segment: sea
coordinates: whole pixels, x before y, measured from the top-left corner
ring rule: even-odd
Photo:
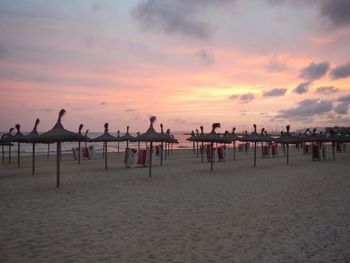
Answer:
[[[185,132],[173,132],[174,137],[180,142],[172,145],[173,149],[188,149],[192,148],[192,143],[185,139],[191,137]],[[56,155],[56,143],[53,144],[36,144],[35,151],[36,155]],[[61,148],[62,154],[67,154],[72,153],[72,147],[78,147],[78,142],[63,142]],[[28,143],[20,143],[20,151],[23,156],[32,154],[32,144]],[[103,142],[87,142],[86,145],[88,146],[93,145],[97,153],[102,153],[103,146]],[[118,152],[118,142],[108,142],[108,146],[107,148],[108,152]],[[119,142],[119,151],[123,153],[126,147],[126,142]],[[104,133],[92,132],[87,135],[91,138],[96,138]],[[138,148],[138,142],[129,142],[129,147],[134,148]],[[14,156],[17,151],[17,143],[13,143],[12,150]],[[140,142],[140,147],[145,148],[147,143]],[[8,147],[4,145],[4,149],[7,154]],[[82,148],[85,144],[85,142],[81,142]],[[23,135],[29,134],[22,131]],[[113,136],[117,136],[117,134],[111,133]],[[136,134],[131,133],[132,136],[136,136]],[[0,138],[3,133],[0,132]],[[156,145],[160,143],[155,143]],[[1,146],[0,149],[1,152]]]

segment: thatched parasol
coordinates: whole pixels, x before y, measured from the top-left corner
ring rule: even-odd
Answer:
[[[235,126],[234,128],[233,126],[232,131],[233,132],[225,134],[226,139],[231,142],[232,142],[233,146],[233,151],[234,161],[236,157],[236,141],[241,139],[240,138],[235,132],[236,130]]]
[[[126,134],[125,134],[119,138],[123,141],[126,141],[127,143],[127,149],[129,145],[129,140],[130,142],[135,141],[135,137],[133,137],[133,136],[129,134],[129,126],[127,126],[127,130]]]
[[[150,119],[150,126],[147,131],[139,136],[139,140],[142,141],[146,142],[150,142],[150,146],[149,173],[149,177],[151,177],[152,171],[152,152],[153,142],[162,142],[171,141],[168,139],[160,133],[156,132],[153,126],[154,122],[156,121],[156,117],[155,116],[151,116]]]
[[[39,136],[39,134],[37,131],[37,127],[40,122],[40,120],[38,119],[36,119],[35,124],[33,129],[28,135],[24,136],[24,142],[28,143],[32,143],[32,173],[34,176],[35,172],[35,139],[36,141]]]
[[[256,124],[253,125],[254,129],[254,133],[253,131],[251,135],[245,134],[241,139],[240,137],[240,141],[250,142],[254,142],[254,167],[256,167],[256,146],[258,142],[269,142],[273,141],[273,138],[270,136],[263,134],[258,134]]]
[[[218,128],[220,128],[220,123],[213,123],[212,126],[212,130],[211,132],[207,134],[202,134],[204,135],[200,136],[199,140],[203,142],[210,142],[211,144],[211,159],[210,172],[214,171],[213,170],[214,148],[214,143],[227,143],[228,141],[223,137],[222,137],[214,131]]]
[[[80,164],[81,160],[81,140],[79,140],[78,143],[78,164]],[[78,130],[78,134],[82,136],[83,139],[84,137],[85,141],[86,141],[85,137],[82,134],[83,124],[80,124]]]
[[[20,130],[20,125],[18,124],[16,124],[15,127],[17,131],[17,133],[12,137],[12,141],[15,142],[17,142],[17,147],[18,145],[17,151],[18,149],[17,154],[17,159],[18,169],[20,166],[20,143],[24,141],[23,140],[24,137]]]
[[[60,167],[61,147],[61,143],[64,142],[75,142],[80,140],[80,141],[84,140],[83,136],[79,134],[66,130],[63,126],[61,122],[63,115],[67,112],[63,109],[61,109],[59,113],[58,119],[56,123],[52,129],[38,136],[33,142],[40,143],[57,143],[57,157],[56,155],[57,161],[57,178],[56,187],[60,187]]]
[[[292,135],[290,132],[290,125],[287,125],[286,128],[286,133],[281,132],[281,135],[277,138],[275,140],[276,143],[280,143],[281,144],[286,145],[287,151],[286,159],[286,163],[289,164],[289,144],[297,144],[303,142],[303,139],[298,136]]]
[[[11,162],[11,146],[12,146],[14,145],[10,142],[12,142],[14,135],[13,137],[12,133],[14,129],[15,128],[10,128],[8,133],[3,135],[2,138],[2,146],[8,146],[9,161],[9,165]],[[4,157],[4,152],[3,155]]]
[[[108,128],[109,124],[107,123],[105,123],[104,125],[105,131],[104,129],[104,134],[101,135],[95,138],[91,139],[91,141],[96,142],[103,142],[103,146],[105,161],[105,169],[107,169],[107,143],[110,142],[120,141],[121,140],[112,135],[108,132]]]

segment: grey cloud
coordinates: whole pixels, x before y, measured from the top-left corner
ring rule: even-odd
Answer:
[[[169,33],[179,33],[185,35],[202,39],[208,38],[210,34],[210,25],[204,22],[193,18],[194,9],[190,7],[194,4],[188,4],[187,1],[154,0],[146,0],[138,3],[138,5],[131,10],[131,14],[141,25],[145,30],[150,29],[157,29]]]
[[[301,117],[305,118],[308,117],[312,117],[316,115],[318,115],[332,111],[333,105],[332,101],[324,100],[312,99],[308,99],[300,102],[299,102],[297,107],[292,108],[284,110],[280,110],[278,114],[274,117],[279,118],[297,118]]]
[[[321,94],[325,94],[328,95],[333,94],[339,92],[339,89],[336,88],[332,86],[322,86],[324,87],[320,87],[316,89],[315,93]]]
[[[127,108],[129,109],[125,109],[124,112],[134,112],[135,110],[131,108]]]
[[[284,96],[286,93],[287,89],[285,88],[275,88],[268,91],[263,94],[263,97],[269,97]]]
[[[96,1],[94,2],[93,2],[91,7],[92,9],[92,11],[97,12],[98,12],[102,11],[108,7],[108,5],[104,2]]]
[[[255,95],[252,93],[248,93],[240,95],[240,97],[239,98],[242,103],[248,103],[255,99]]]
[[[348,0],[322,0],[324,1],[320,1],[321,5],[321,15],[322,15],[328,19],[332,24],[336,26],[340,26],[348,24],[350,24],[350,1]]]
[[[265,0],[269,3],[273,5],[283,5],[287,4],[291,6],[295,6],[312,8],[317,7],[320,17],[326,18],[333,26],[341,26],[345,25],[350,24],[350,0]]]
[[[10,52],[0,43],[0,59],[4,59],[9,57],[10,56]]]
[[[307,93],[310,85],[312,83],[310,82],[303,82],[305,83],[301,83],[292,91],[293,93],[302,94]]]
[[[194,54],[196,57],[200,59],[200,61],[206,64],[208,64],[210,65],[215,63],[215,57],[213,52],[212,51],[212,50],[205,49],[201,49],[194,53]]]
[[[287,68],[287,67],[283,62],[279,61],[278,60],[274,55],[270,60],[267,65],[267,71],[270,72],[282,72],[286,70]]]
[[[255,99],[255,94],[253,93],[244,93],[246,94],[236,95],[238,94],[234,95],[231,95],[229,98],[233,100],[240,99],[238,100],[242,103],[248,103]]]
[[[331,71],[331,76],[333,79],[346,78],[350,76],[350,63],[344,65],[338,66]]]
[[[339,114],[347,114],[348,112],[349,106],[349,102],[344,102],[340,103],[336,106],[334,107],[334,111]]]
[[[342,96],[337,99],[337,101],[343,102],[347,102],[350,103],[350,95],[345,95],[347,96]]]
[[[300,77],[307,80],[314,80],[319,79],[324,76],[327,72],[329,68],[329,63],[325,61],[325,62],[318,63],[314,63],[308,64],[310,65],[303,69],[302,69],[300,73]]]
[[[200,18],[198,14],[202,10],[211,7],[220,7],[237,1],[235,0],[157,0],[143,0],[137,4],[134,8],[131,9],[131,16],[140,23],[144,30],[155,29],[160,30],[166,33],[178,33],[184,35],[201,39],[206,39],[210,37],[211,33],[211,27],[209,23]]]

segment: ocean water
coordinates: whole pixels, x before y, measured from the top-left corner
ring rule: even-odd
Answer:
[[[173,135],[180,142],[177,144],[173,144],[173,149],[188,149],[192,147],[192,143],[186,140],[189,136],[184,134],[184,132],[174,132]],[[56,155],[56,144],[49,144],[51,145],[43,144],[36,144],[35,151],[37,155],[47,155],[48,151],[50,155]],[[61,149],[63,154],[68,153],[72,153],[72,147],[78,147],[78,142],[66,142],[62,144]],[[20,143],[20,149],[21,155],[32,155],[32,144],[24,143]],[[102,152],[103,144],[102,142],[88,142],[87,145],[93,145],[95,149],[98,153]],[[108,142],[108,152],[118,152],[118,142]],[[126,146],[126,142],[119,142],[119,148],[120,152],[124,152]],[[13,143],[14,145],[10,148],[15,156],[17,152],[17,143]],[[90,133],[88,135],[91,139],[101,135],[103,133]],[[137,148],[138,144],[137,142],[129,142],[129,147]],[[141,148],[146,148],[146,143],[144,142],[140,142]],[[4,149],[7,156],[8,147],[5,145]],[[83,146],[86,144],[82,141],[81,146]],[[111,133],[112,135],[117,136],[117,134]],[[155,143],[156,146],[160,143]],[[136,134],[130,134],[135,136]],[[25,131],[23,134],[26,135]],[[2,134],[0,132],[0,137]],[[1,146],[0,149],[1,152]]]

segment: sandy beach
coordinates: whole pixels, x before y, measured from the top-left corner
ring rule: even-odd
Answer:
[[[303,156],[301,152],[292,149],[289,166],[283,156],[262,159],[258,154],[257,167],[253,169],[253,153],[237,153],[236,160],[232,160],[232,152],[226,162],[215,163],[213,173],[209,173],[209,163],[201,163],[190,150],[176,150],[160,167],[158,157],[154,158],[153,178],[148,178],[148,168],[125,169],[123,162],[123,154],[109,153],[109,170],[104,170],[104,162],[99,155],[96,160],[83,160],[79,166],[70,155],[64,155],[61,165],[61,188],[55,188],[55,157],[48,160],[43,156],[37,158],[37,173],[31,176],[31,157],[23,157],[21,168],[17,170],[16,155],[11,166],[6,161],[0,164],[0,262],[350,262],[350,153],[338,153],[335,160],[311,161],[311,156]]]

